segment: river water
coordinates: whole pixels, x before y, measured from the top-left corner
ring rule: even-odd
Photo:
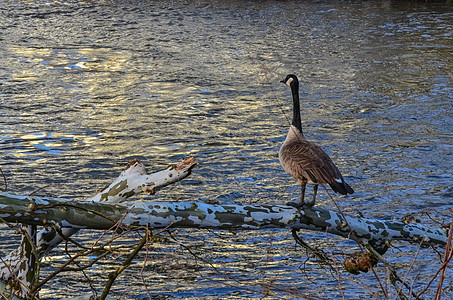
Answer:
[[[453,71],[453,5],[450,0],[438,3],[403,3],[399,1],[81,1],[20,1],[1,0],[0,6],[0,164],[7,178],[9,193],[26,194],[39,190],[37,194],[82,199],[91,195],[114,179],[132,158],[139,158],[153,172],[186,157],[194,156],[199,164],[190,177],[159,192],[152,199],[174,201],[217,201],[221,203],[283,203],[299,198],[300,188],[278,164],[278,150],[286,135],[291,109],[291,95],[288,87],[278,82],[290,73],[298,74],[301,84],[302,117],[306,138],[317,141],[333,159],[356,192],[346,197],[334,197],[346,213],[375,218],[400,220],[405,214],[410,214],[432,226],[438,221],[451,222],[452,182],[453,83],[448,74]],[[168,298],[239,298],[243,297],[343,299],[369,299],[379,287],[373,274],[350,275],[341,270],[341,289],[336,274],[319,265],[294,243],[288,230],[273,230],[234,233],[198,230],[177,230],[175,243],[155,243],[149,248],[146,267],[141,271],[146,254],[142,252],[134,266],[123,273],[113,286],[111,296],[119,299]],[[425,287],[440,265],[437,255],[431,249],[418,249],[417,245],[400,243],[385,256],[418,292]],[[50,282],[41,292],[42,299],[54,299],[90,292],[90,285],[81,273],[68,272]],[[334,253],[353,251],[355,244],[322,233],[302,232],[306,241]],[[125,256],[112,255],[100,266],[91,268],[85,273],[99,294],[107,279],[107,273],[121,264]],[[17,236],[2,226],[0,254],[4,255],[17,246]],[[56,250],[41,269],[45,276],[66,258],[62,248]],[[96,232],[81,232],[76,238],[87,245],[100,234]],[[325,192],[320,191],[316,205],[334,209]],[[376,269],[383,285],[391,291],[383,266]],[[453,282],[448,278],[444,284],[446,294],[453,288]],[[180,245],[192,247],[195,257]],[[137,236],[129,236],[124,242],[137,241]],[[427,293],[433,297],[436,281]],[[142,284],[141,273],[150,293]]]

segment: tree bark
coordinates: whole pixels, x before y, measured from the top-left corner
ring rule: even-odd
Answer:
[[[170,227],[177,228],[203,228],[237,230],[252,230],[270,228],[302,229],[315,231],[326,232],[347,238],[356,238],[360,241],[365,240],[374,247],[380,248],[387,242],[398,240],[420,243],[446,245],[447,235],[442,229],[429,228],[417,223],[411,224],[395,221],[388,221],[355,217],[343,216],[339,213],[318,207],[303,209],[299,210],[293,207],[284,205],[217,205],[195,202],[137,202],[129,206],[96,202],[75,202],[54,198],[16,196],[3,193],[0,196],[0,217],[9,222],[17,222],[30,225],[48,225],[52,223],[63,228],[108,230],[118,222],[128,226],[146,226],[153,229]]]

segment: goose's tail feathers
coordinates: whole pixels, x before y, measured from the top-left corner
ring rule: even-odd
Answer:
[[[330,186],[334,192],[339,193],[343,195],[352,194],[354,193],[354,191],[342,178],[337,181],[332,181],[334,182],[329,183]]]

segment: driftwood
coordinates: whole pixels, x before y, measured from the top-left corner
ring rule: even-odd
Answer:
[[[0,275],[4,282],[21,282],[16,287],[23,298],[36,283],[39,259],[64,240],[81,229],[109,229],[120,226],[146,226],[153,229],[174,227],[187,228],[207,228],[237,230],[254,230],[266,228],[287,228],[291,230],[303,229],[327,232],[357,241],[369,245],[383,254],[389,242],[396,240],[429,244],[446,245],[448,235],[441,229],[433,229],[417,224],[406,224],[402,222],[376,220],[359,217],[348,217],[336,212],[317,207],[301,210],[285,205],[222,205],[193,202],[136,202],[127,206],[120,203],[130,197],[142,192],[154,193],[160,188],[184,178],[189,175],[196,162],[190,159],[156,173],[148,175],[144,166],[136,160],[130,163],[127,169],[108,187],[93,197],[80,202],[56,198],[11,195],[6,193],[0,193],[0,216],[4,222],[27,224],[23,228],[24,237],[20,248],[0,261]],[[36,232],[36,226],[44,226],[43,230]]]

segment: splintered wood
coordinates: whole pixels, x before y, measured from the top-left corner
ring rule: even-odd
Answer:
[[[195,161],[193,157],[191,157],[181,162],[176,163],[174,168],[178,171],[187,169],[190,170],[195,167],[198,163]]]

